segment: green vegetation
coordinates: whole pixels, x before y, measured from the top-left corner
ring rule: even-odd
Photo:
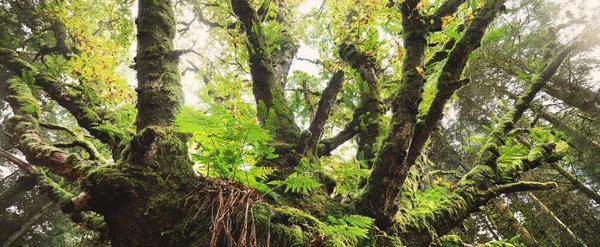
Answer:
[[[0,242],[5,246],[294,246],[600,246],[598,174],[600,100],[597,96],[599,25],[594,21],[600,14],[600,5],[579,1],[511,0],[439,0],[369,1],[233,0],[183,1],[164,0],[110,1],[76,0],[7,0],[0,3],[0,147],[0,222]]]

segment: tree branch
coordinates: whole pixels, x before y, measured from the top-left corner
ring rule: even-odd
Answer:
[[[248,41],[246,44],[249,55],[250,72],[252,77],[253,84],[253,92],[258,109],[257,116],[262,126],[272,125],[275,128],[271,130],[274,134],[276,139],[279,139],[285,142],[296,142],[300,134],[300,129],[295,123],[293,115],[288,109],[289,107],[284,95],[285,81],[293,58],[296,53],[298,48],[291,36],[285,29],[280,32],[279,44],[268,44],[258,15],[247,0],[232,0],[231,4],[233,12],[241,23]],[[273,123],[267,123],[269,112],[273,110],[278,119]],[[272,49],[270,48],[276,45],[278,48]]]
[[[431,31],[441,31],[442,29],[442,18],[446,16],[450,16],[454,14],[457,10],[460,5],[466,1],[464,0],[445,0],[440,6],[434,13],[433,15],[427,17],[432,21],[430,21],[431,25],[430,27]]]
[[[330,138],[322,139],[319,143],[323,145],[318,151],[318,156],[330,156],[332,151],[344,143],[349,140],[357,134],[358,122],[359,121],[358,117],[354,117],[354,115],[359,115],[354,113],[352,120],[345,125],[342,131],[341,131],[336,135]]]
[[[560,174],[574,186],[591,199],[596,202],[597,205],[600,205],[600,195],[595,191],[587,186],[582,182],[578,180],[575,176],[562,167],[557,163],[551,163],[550,166]]]
[[[490,137],[480,152],[477,163],[482,163],[487,164],[492,167],[495,166],[495,161],[498,157],[498,148],[504,144],[505,135],[513,129],[515,124],[521,117],[533,100],[536,95],[541,89],[550,79],[558,69],[563,60],[583,42],[580,41],[576,41],[561,50],[548,64],[541,73],[533,77],[533,82],[521,96],[517,101],[513,109],[510,110],[499,125],[490,135]]]
[[[87,204],[89,197],[84,191],[76,197],[72,194],[64,189],[50,178],[46,176],[44,172],[36,169],[29,163],[20,159],[7,151],[0,148],[0,155],[18,166],[23,170],[28,173],[38,186],[41,191],[47,194],[50,199],[60,204],[64,212],[79,212],[87,209]],[[3,197],[4,193],[2,193]]]
[[[38,124],[42,127],[49,129],[58,130],[62,130],[68,132],[71,136],[76,137],[81,135],[77,133],[73,130],[65,126],[60,125],[56,124],[42,123],[41,122]]]
[[[376,144],[381,126],[381,116],[383,111],[378,83],[379,81],[378,74],[381,69],[377,69],[376,60],[373,56],[361,51],[353,44],[344,43],[339,46],[339,56],[354,69],[359,72],[362,79],[362,83],[367,83],[359,86],[360,94],[360,99],[359,106],[354,110],[352,121],[357,124],[353,126],[359,128],[356,130],[358,147],[356,157],[367,168],[371,168],[375,157],[375,149],[374,144]]]
[[[392,116],[388,131],[384,137],[382,144],[373,163],[373,170],[368,179],[362,195],[357,199],[356,206],[357,212],[375,218],[375,224],[382,229],[387,229],[393,224],[398,207],[396,198],[405,179],[397,179],[405,175],[398,175],[400,167],[406,156],[406,150],[410,142],[418,111],[418,106],[422,99],[422,91],[425,80],[424,76],[418,69],[423,69],[426,45],[426,36],[429,32],[427,27],[419,10],[415,8],[420,1],[403,1],[399,6],[402,17],[403,41],[406,52],[402,67],[402,76],[400,84],[392,96]]]
[[[523,159],[521,165],[515,164],[502,164],[502,169],[494,169],[486,165],[479,163],[462,178],[452,193],[445,197],[440,199],[434,208],[427,212],[413,211],[401,216],[402,220],[397,221],[392,229],[397,230],[407,246],[428,246],[435,236],[444,235],[462,223],[471,213],[476,212],[490,200],[503,193],[541,189],[551,189],[557,185],[553,183],[519,182],[507,182],[505,178],[516,178],[524,172],[544,164],[558,161],[562,156],[554,154],[554,144],[546,144],[534,147],[538,153],[533,159],[527,158]]]
[[[344,78],[344,71],[338,70],[332,77],[326,88],[325,88],[319,101],[315,116],[312,120],[308,130],[307,134],[303,134],[300,139],[299,148],[299,152],[301,153],[305,151],[316,152],[317,144],[321,137],[323,132],[323,128],[328,118],[332,106],[336,98],[342,87],[342,83]]]
[[[575,93],[572,91],[567,91],[558,87],[551,85],[545,84],[542,90],[551,96],[562,101],[568,105],[572,106],[576,108],[585,113],[586,113],[595,118],[600,118],[600,108],[592,98],[592,100],[588,100]],[[585,90],[584,93],[590,90]],[[580,87],[577,89],[581,89]]]
[[[65,143],[51,144],[54,146],[59,148],[70,147],[74,147],[78,146],[86,150],[90,156],[91,160],[97,160],[102,162],[106,162],[106,159],[99,153],[94,145],[90,142],[84,139],[84,135],[77,133],[73,130],[65,126],[55,124],[41,123],[40,122],[40,126],[49,129],[62,130],[67,132],[76,139],[69,143]]]
[[[25,155],[28,161],[48,168],[57,175],[64,177],[72,181],[76,180],[82,177],[83,172],[81,169],[86,162],[85,162],[75,155],[70,155],[55,147],[47,144],[40,136],[38,130],[38,121],[41,110],[36,100],[32,95],[28,85],[24,82],[17,78],[13,78],[1,83],[5,83],[8,89],[9,95],[6,100],[12,108],[15,115],[9,119],[7,130],[12,133],[13,141],[18,147],[21,152]]]
[[[81,139],[76,139],[71,142],[67,143],[59,143],[51,144],[54,146],[58,148],[65,148],[80,147],[84,149],[90,156],[90,160],[95,160],[103,162],[106,162],[106,160],[97,150],[93,145],[91,142]]]
[[[110,121],[105,120],[102,116],[107,116],[106,112],[104,112],[99,104],[92,102],[82,93],[72,89],[52,78],[38,71],[25,61],[19,58],[17,53],[8,49],[0,48],[0,63],[18,75],[28,73],[32,73],[35,80],[35,84],[39,86],[54,100],[60,105],[69,111],[75,118],[80,126],[89,131],[91,135],[97,138],[102,142],[108,145],[111,150],[113,150],[113,155],[117,152],[117,148],[121,141],[120,136],[125,136],[125,133],[113,133],[101,130],[97,127],[104,125],[110,125]]]
[[[539,182],[523,181],[512,183],[502,185],[489,189],[483,193],[485,198],[494,198],[502,194],[512,193],[519,192],[527,191],[542,190],[548,190],[556,188],[557,184],[553,182],[544,182],[546,183]]]
[[[410,146],[404,166],[411,167],[419,156],[429,136],[443,117],[443,110],[446,104],[453,94],[461,87],[468,83],[470,79],[460,79],[460,78],[468,60],[469,54],[479,47],[485,31],[494,19],[500,7],[504,2],[504,0],[487,2],[484,8],[481,9],[465,32],[464,36],[458,41],[448,56],[448,59],[444,65],[437,82],[437,91],[435,96],[423,121],[417,124]]]
[[[519,162],[507,164],[496,162],[499,155],[499,147],[504,145],[507,134],[514,128],[514,124],[519,120],[537,93],[556,71],[566,56],[582,42],[575,42],[560,51],[556,56],[536,78],[531,86],[525,91],[516,104],[505,116],[502,121],[488,137],[488,140],[479,153],[476,162],[476,166],[463,177],[454,191],[447,200],[442,201],[436,208],[432,210],[431,215],[422,215],[423,213],[408,214],[406,218],[427,218],[426,223],[421,223],[418,219],[416,224],[425,224],[426,227],[415,225],[409,220],[400,221],[393,227],[400,230],[410,228],[422,234],[416,234],[412,231],[410,236],[406,236],[409,242],[415,242],[415,246],[430,242],[433,236],[430,230],[422,231],[417,229],[435,229],[435,234],[442,235],[448,232],[467,217],[471,213],[477,211],[479,207],[486,204],[496,193],[488,192],[495,187],[513,183],[523,172],[533,169],[545,163],[551,163],[559,160],[563,157],[554,152],[556,144],[552,143],[533,146],[528,157]],[[504,186],[498,192],[519,188],[519,186]]]

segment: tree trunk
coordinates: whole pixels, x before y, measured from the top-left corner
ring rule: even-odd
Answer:
[[[9,188],[0,192],[0,210],[2,210],[0,214],[5,211],[3,210],[9,206],[10,206],[10,200],[16,196],[23,192],[28,191],[34,188],[36,184],[36,177],[33,175],[25,175],[27,176],[22,176],[18,178],[16,182]]]
[[[572,239],[574,244],[578,246],[586,247],[587,245],[577,236],[571,231],[569,227],[564,224],[549,208],[547,208],[545,204],[537,198],[532,192],[528,193],[533,202],[537,205],[538,205],[542,212],[548,215],[553,219],[554,219],[559,227]]]
[[[33,215],[29,218],[22,224],[21,224],[17,230],[8,237],[2,245],[1,247],[8,247],[10,246],[25,233],[43,216],[46,211],[54,202],[50,201],[44,205]]]
[[[552,162],[551,167],[557,171],[575,187],[591,199],[596,202],[597,205],[600,205],[600,195],[577,179],[575,176],[570,173],[565,169],[558,164],[557,163],[553,163]]]
[[[492,203],[494,207],[503,217],[503,218],[507,220],[512,229],[513,229],[519,234],[522,241],[528,246],[538,246],[536,241],[531,235],[527,229],[515,218],[513,212],[508,209],[507,205],[502,202],[501,199],[493,199]]]

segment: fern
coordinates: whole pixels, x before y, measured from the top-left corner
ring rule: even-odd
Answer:
[[[330,215],[326,218],[329,223],[324,227],[323,233],[327,235],[339,235],[351,238],[368,238],[369,229],[372,225],[373,219],[365,216],[357,215],[348,215],[341,218],[336,218]]]
[[[310,192],[320,187],[322,184],[314,179],[312,176],[299,174],[296,171],[287,177],[284,181],[278,180],[272,181],[267,184],[278,186],[284,186],[286,187],[284,192],[286,193],[290,191],[293,193],[297,193],[300,192],[305,193]]]
[[[221,105],[212,105],[209,110],[201,111],[188,106],[184,106],[175,121],[179,131],[192,133],[190,156],[195,163],[196,171],[208,176],[232,179],[246,184],[255,188],[261,192],[271,191],[263,181],[276,170],[273,168],[253,166],[260,158],[271,159],[277,157],[273,148],[268,143],[271,139],[269,133],[256,124],[256,120],[249,114],[232,111]]]

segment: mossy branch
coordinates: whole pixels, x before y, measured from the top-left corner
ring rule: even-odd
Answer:
[[[518,192],[538,190],[548,190],[556,188],[557,184],[553,182],[539,182],[523,181],[518,182],[500,185],[496,187],[490,189],[484,192],[483,193],[485,198],[493,198],[499,195],[504,194]]]
[[[384,110],[381,104],[381,97],[378,83],[379,83],[378,75],[381,70],[376,63],[376,57],[360,50],[353,44],[344,43],[339,46],[338,52],[341,58],[360,74],[363,81],[366,82],[366,86],[359,86],[360,94],[360,99],[359,106],[354,110],[351,122],[356,122],[356,128],[358,148],[356,158],[363,163],[367,168],[371,168],[376,154],[375,146],[381,127],[381,116]]]
[[[102,162],[106,162],[106,159],[100,154],[92,143],[86,140],[82,139],[76,139],[71,142],[67,143],[59,143],[51,144],[54,146],[58,148],[65,148],[80,147],[84,149],[90,156],[90,159]]]
[[[285,82],[293,59],[297,51],[298,47],[295,39],[284,29],[288,24],[286,20],[279,20],[284,28],[280,32],[280,37],[277,44],[269,44],[265,35],[259,16],[251,5],[249,1],[245,0],[232,0],[231,4],[233,12],[242,25],[247,41],[246,45],[249,55],[249,63],[252,80],[253,94],[258,105],[263,104],[267,110],[258,110],[257,117],[262,126],[266,126],[270,111],[273,110],[278,119],[273,125],[272,131],[276,139],[286,142],[296,142],[300,134],[300,129],[295,123],[293,114],[289,111],[289,107],[284,95]],[[278,48],[271,49],[274,45]]]
[[[51,77],[39,72],[27,62],[19,58],[18,54],[10,49],[0,48],[0,63],[13,72],[18,75],[25,73],[32,73],[35,79],[34,83],[45,91],[51,99],[55,100],[58,104],[68,110],[77,121],[79,125],[89,131],[90,134],[109,146],[115,153],[121,140],[110,133],[96,128],[97,126],[110,124],[111,121],[107,121],[100,116],[108,115],[101,110],[101,106],[99,102],[93,102],[86,97],[83,93],[73,89]]]
[[[362,195],[357,199],[356,206],[357,212],[375,218],[375,224],[382,229],[388,229],[395,221],[394,217],[398,210],[396,200],[409,168],[400,168],[406,156],[406,154],[416,122],[416,117],[418,113],[418,106],[422,99],[422,92],[425,79],[423,74],[419,72],[419,68],[423,69],[428,31],[427,24],[423,22],[423,17],[416,6],[420,1],[411,0],[399,3],[399,9],[402,15],[403,41],[406,52],[402,67],[402,76],[400,84],[392,97],[392,117],[388,131],[385,135],[380,148],[373,163],[373,170],[368,179]]]
[[[82,168],[90,163],[79,159],[68,159],[69,154],[57,148],[46,143],[39,134],[39,128],[38,121],[41,110],[39,104],[32,94],[27,84],[18,78],[12,78],[4,82],[7,84],[9,96],[6,99],[15,114],[9,121],[7,125],[7,129],[12,135],[13,141],[19,149],[26,157],[28,161],[40,166],[46,167],[56,174],[73,181],[82,177],[83,172]]]
[[[457,89],[468,81],[459,78],[471,52],[478,47],[485,30],[495,17],[504,0],[487,0],[463,36],[457,43],[449,55],[438,82],[438,92],[428,113],[429,120],[420,125],[417,124],[418,106],[422,99],[423,86],[425,81],[424,62],[427,36],[432,30],[427,22],[422,21],[423,17],[416,6],[420,1],[406,1],[399,4],[402,15],[403,39],[406,53],[402,68],[402,77],[400,86],[395,93],[392,100],[392,118],[388,132],[384,138],[374,163],[374,169],[369,178],[363,195],[358,200],[358,211],[375,218],[378,226],[385,229],[391,226],[395,220],[394,216],[398,210],[396,199],[412,165],[421,151],[430,133],[443,115],[443,107],[447,101]],[[446,1],[439,11],[440,15],[454,12],[461,1]]]
[[[81,135],[79,134],[70,128],[67,127],[62,125],[45,123],[39,122],[40,126],[49,129],[58,130],[62,130],[67,132],[68,133],[73,137],[77,137]]]
[[[106,159],[99,153],[94,145],[90,142],[84,139],[84,135],[76,132],[70,128],[61,125],[44,123],[40,123],[40,126],[49,129],[62,130],[67,132],[76,139],[69,143],[59,143],[52,145],[59,148],[70,147],[74,147],[78,146],[86,150],[90,156],[91,160],[96,160],[102,162],[106,162]]]
[[[477,163],[482,163],[491,166],[495,166],[495,162],[498,156],[498,147],[504,144],[506,135],[513,130],[514,126],[528,108],[531,103],[537,94],[556,72],[566,57],[583,43],[582,41],[575,41],[561,50],[548,64],[541,73],[533,77],[533,82],[518,99],[515,105],[505,116],[499,125],[489,136],[488,140],[478,155]]]
[[[85,210],[89,197],[84,193],[76,197],[71,193],[64,189],[50,178],[41,170],[36,168],[29,163],[17,157],[6,150],[0,149],[0,155],[19,167],[33,178],[41,191],[47,194],[50,199],[60,204],[63,211],[67,213]]]
[[[460,78],[469,58],[469,55],[479,47],[485,31],[495,18],[505,0],[488,0],[467,28],[464,35],[456,44],[448,56],[448,58],[441,71],[437,83],[437,92],[421,124],[417,125],[410,146],[404,166],[412,166],[421,153],[426,141],[444,115],[444,107],[455,92],[464,85],[468,84],[470,80]]]
[[[576,42],[561,50],[539,75],[535,77],[533,83],[519,99],[514,108],[506,114],[503,121],[499,125],[489,136],[476,161],[476,166],[463,177],[447,201],[439,204],[430,214],[425,215],[405,216],[413,221],[398,222],[395,228],[403,230],[412,229],[411,236],[427,236],[416,239],[409,239],[409,241],[416,241],[417,245],[427,243],[439,235],[445,234],[466,218],[469,214],[478,210],[479,206],[485,205],[489,200],[502,193],[532,189],[548,189],[556,185],[525,182],[514,182],[523,172],[537,167],[545,163],[551,163],[560,160],[562,156],[554,152],[555,143],[537,145],[532,148],[528,157],[518,162],[514,162],[510,164],[496,164],[499,156],[499,147],[505,144],[507,134],[514,129],[514,125],[521,117],[537,93],[556,71],[562,62],[580,43]],[[415,231],[420,232],[415,235]]]

